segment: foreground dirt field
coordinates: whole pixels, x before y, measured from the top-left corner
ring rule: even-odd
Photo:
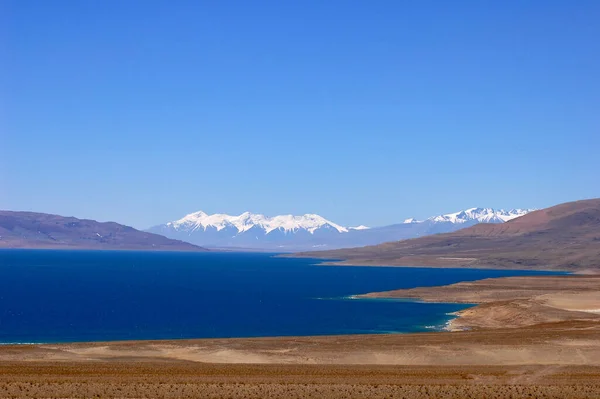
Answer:
[[[581,366],[527,366],[515,367],[490,366],[480,367],[464,366],[440,367],[388,366],[260,365],[207,364],[184,362],[129,361],[116,360],[102,363],[84,362],[73,364],[47,363],[1,363],[0,368],[0,398],[81,398],[102,397],[135,398],[175,398],[190,397],[213,398],[460,398],[518,398],[523,397],[546,398],[598,398],[600,394],[600,368]]]

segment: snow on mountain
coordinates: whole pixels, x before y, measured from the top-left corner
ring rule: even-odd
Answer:
[[[354,227],[350,227],[347,229],[352,230],[365,230],[370,229],[370,228],[364,225],[361,225],[359,226]]]
[[[270,217],[260,214],[245,212],[240,215],[214,214],[210,215],[201,211],[189,214],[178,220],[150,228],[149,232],[211,248],[231,248],[285,251],[307,250],[317,248],[326,249],[356,247],[412,238],[433,234],[450,232],[479,223],[502,223],[528,213],[531,210],[517,209],[506,211],[501,209],[497,210],[490,208],[471,208],[466,210],[432,217],[424,220],[406,219],[403,223],[371,228],[364,225],[353,227],[344,227],[315,214],[306,214],[301,216],[285,215]]]
[[[509,210],[488,208],[469,208],[469,209],[457,212],[431,217],[425,221],[436,223],[446,223],[461,224],[474,222],[483,223],[502,223],[524,215],[534,210],[532,209],[513,209]],[[407,219],[406,223],[416,223],[415,219]]]
[[[189,214],[178,220],[173,222],[167,223],[167,226],[177,230],[185,230],[191,232],[201,229],[205,231],[207,228],[212,227],[219,231],[228,227],[234,227],[238,233],[243,233],[255,227],[258,227],[264,230],[265,234],[268,234],[275,230],[279,230],[287,233],[301,230],[305,230],[312,234],[317,230],[324,227],[332,228],[341,233],[348,232],[348,229],[332,222],[316,214],[306,214],[302,216],[287,215],[283,215],[272,217],[268,217],[261,214],[253,214],[249,212],[245,212],[238,216],[234,216],[225,214],[217,214],[209,215],[201,211]]]
[[[404,220],[403,224],[410,224],[419,223],[421,222],[414,218],[409,218]]]

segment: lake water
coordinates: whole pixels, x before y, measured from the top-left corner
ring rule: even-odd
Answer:
[[[346,298],[355,294],[403,288],[440,285],[492,277],[536,274],[536,272],[495,270],[316,266],[316,260],[276,258],[269,254],[247,253],[173,253],[165,252],[0,250],[0,343],[95,341],[117,340],[348,334],[428,331],[442,326],[451,318],[447,314],[466,307],[458,304],[432,304],[392,300],[355,300]]]

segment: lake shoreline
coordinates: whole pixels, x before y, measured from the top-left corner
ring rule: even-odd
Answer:
[[[12,347],[46,347],[95,346],[163,344],[183,345],[187,343],[218,342],[241,342],[260,340],[278,342],[305,340],[339,340],[345,338],[359,337],[416,336],[426,334],[439,334],[443,335],[454,332],[479,331],[491,331],[501,329],[535,328],[536,324],[579,322],[597,324],[600,328],[600,275],[590,276],[568,275],[536,275],[530,276],[498,277],[472,281],[461,282],[444,286],[420,287],[353,295],[344,298],[350,300],[388,300],[419,303],[463,304],[470,307],[447,314],[453,316],[442,328],[426,332],[399,333],[370,335],[366,334],[276,336],[235,337],[229,338],[168,339],[88,341],[49,343],[1,343],[0,350]],[[515,319],[511,323],[504,319]]]
[[[600,322],[600,316],[597,310],[600,306],[600,275],[564,275],[562,276],[525,276],[494,278],[453,284],[445,286],[412,288],[356,295],[357,299],[389,298],[412,299],[433,303],[452,303],[474,305],[466,309],[455,312],[456,317],[448,322],[447,331],[453,331],[505,327],[522,327],[547,322],[556,322],[576,320],[588,320]]]
[[[185,396],[218,397],[225,395],[252,398],[301,396],[363,398],[402,396],[424,398],[437,395],[449,398],[504,396],[559,397],[595,398],[600,391],[600,315],[584,311],[595,310],[597,297],[588,294],[599,291],[600,276],[524,276],[486,279],[435,287],[415,288],[407,290],[366,294],[392,297],[412,295],[409,300],[438,300],[453,292],[453,300],[463,303],[477,297],[480,304],[458,312],[458,317],[447,323],[451,331],[401,334],[312,336],[287,337],[95,342],[68,344],[0,345],[0,396],[19,397],[60,397],[105,395],[112,392],[118,396],[130,389],[136,396],[165,397],[169,391]],[[475,321],[491,319],[502,324],[477,326]],[[505,318],[521,321],[519,326],[508,326]],[[541,307],[547,308],[534,318],[522,318],[523,313],[537,315]],[[526,288],[515,295],[517,287]],[[507,308],[518,313],[505,313]]]

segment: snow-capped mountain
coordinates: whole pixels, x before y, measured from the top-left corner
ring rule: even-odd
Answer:
[[[178,220],[154,227],[148,230],[169,237],[178,237],[182,240],[190,242],[202,242],[209,247],[259,249],[283,251],[301,249],[312,249],[323,245],[328,248],[327,243],[336,241],[336,237],[354,231],[362,230],[366,226],[360,226],[354,229],[344,227],[315,214],[306,214],[301,216],[289,215],[281,215],[272,217],[246,212],[239,215],[215,214],[210,215],[200,211],[189,214]]]
[[[238,216],[233,216],[225,214],[217,214],[209,215],[200,211],[185,216],[177,221],[167,223],[167,226],[177,230],[186,230],[191,232],[201,229],[205,231],[209,228],[213,228],[219,231],[232,227],[237,229],[238,234],[243,233],[257,227],[264,230],[265,235],[277,230],[287,233],[293,233],[301,230],[305,230],[312,234],[317,230],[323,228],[332,228],[336,230],[340,233],[348,232],[348,229],[327,220],[319,215],[313,214],[306,214],[302,216],[284,215],[269,217],[259,214],[253,214],[249,212],[245,212]]]
[[[407,218],[409,219],[405,219],[404,224],[409,224],[420,223],[421,221],[416,220],[418,219],[412,218]]]
[[[291,251],[353,247],[379,244],[384,242],[402,240],[432,234],[450,232],[479,223],[502,223],[528,213],[530,209],[497,210],[490,208],[471,208],[466,210],[432,217],[420,221],[413,218],[407,219],[402,223],[387,226],[370,228],[364,225],[353,227],[344,227],[315,214],[306,214],[301,216],[285,215],[270,217],[264,215],[247,212],[238,215],[216,214],[210,215],[201,211],[191,213],[178,220],[154,227],[147,231],[207,247],[254,249],[281,251]]]
[[[510,210],[487,208],[469,208],[467,210],[431,217],[423,221],[419,221],[413,218],[406,219],[404,223],[421,223],[425,222],[462,224],[475,222],[478,223],[502,223],[524,215],[534,210],[532,209],[514,209]]]
[[[347,229],[352,230],[366,230],[371,228],[364,225],[360,225],[355,227],[350,227]]]

